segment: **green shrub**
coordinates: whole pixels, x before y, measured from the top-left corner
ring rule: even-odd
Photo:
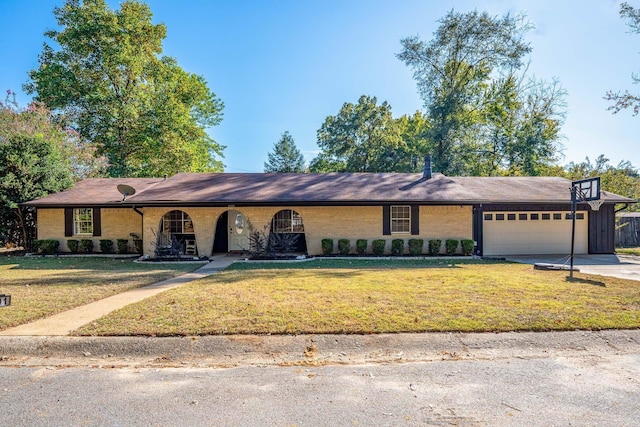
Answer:
[[[383,255],[386,243],[386,240],[382,239],[377,239],[372,241],[372,250],[375,255]]]
[[[348,239],[339,239],[338,242],[338,251],[341,255],[345,255],[349,254],[350,250],[350,240]]]
[[[409,253],[414,256],[420,255],[422,252],[424,244],[424,240],[422,239],[409,239],[408,242]]]
[[[334,247],[333,239],[325,238],[326,239],[322,239],[321,244],[323,254],[326,255],[331,254],[333,251],[333,245]]]
[[[395,256],[401,255],[403,253],[404,249],[404,240],[402,239],[393,239],[391,243],[391,254]]]
[[[461,245],[462,255],[468,256],[472,254],[473,253],[474,245],[474,241],[470,239],[464,239],[461,241]]]
[[[124,254],[128,253],[128,239],[117,239],[117,252],[120,254]]]
[[[459,241],[455,239],[447,239],[445,243],[445,247],[447,255],[452,255],[456,253],[458,247]]]
[[[366,252],[368,244],[368,241],[365,239],[358,239],[356,242],[356,252],[360,255],[364,255]]]
[[[93,252],[94,244],[92,239],[81,239],[80,242],[80,248],[81,246],[83,252],[88,253],[89,253]]]
[[[104,253],[112,253],[113,251],[113,241],[109,239],[101,239],[99,242],[101,252]]]
[[[60,244],[58,240],[48,239],[43,239],[41,240],[35,240],[33,243],[33,249],[35,253],[42,254],[53,254],[57,253],[59,248],[59,244]]]
[[[141,254],[142,254],[143,250],[142,245],[143,242],[142,239],[133,239],[134,246],[135,250],[136,253]]]
[[[77,253],[78,251],[79,245],[79,241],[74,239],[71,239],[67,240],[67,246],[69,249],[71,253]]]
[[[428,251],[431,256],[435,256],[435,255],[439,254],[442,242],[440,239],[433,239],[428,241]]]

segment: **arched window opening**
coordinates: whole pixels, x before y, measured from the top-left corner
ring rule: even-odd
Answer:
[[[163,256],[197,255],[196,244],[193,221],[187,213],[179,210],[175,210],[167,213],[162,217],[160,224],[160,228],[156,245],[156,255]]]
[[[306,253],[307,249],[302,217],[295,211],[287,209],[277,212],[273,217],[271,223],[271,237],[270,242],[275,246],[283,253],[293,252],[298,253]]]

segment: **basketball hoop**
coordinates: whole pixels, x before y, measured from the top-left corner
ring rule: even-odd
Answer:
[[[599,199],[595,200],[591,200],[587,201],[587,202],[593,211],[598,211],[601,206],[604,202],[604,200],[602,199]]]

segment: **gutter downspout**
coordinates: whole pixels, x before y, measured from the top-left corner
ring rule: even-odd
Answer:
[[[144,229],[143,212],[141,211],[134,205],[135,206],[132,206],[133,211],[137,213],[141,216],[141,237],[143,243],[144,241]],[[144,256],[144,245],[142,245],[142,252],[140,255],[140,256]]]

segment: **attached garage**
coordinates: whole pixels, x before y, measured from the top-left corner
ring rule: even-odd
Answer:
[[[550,254],[566,254],[570,253],[572,222],[570,212],[562,211],[496,211],[494,212],[484,212],[482,216],[483,240],[483,255],[487,256],[504,255]],[[588,254],[588,215],[584,212],[576,212],[575,254]]]

